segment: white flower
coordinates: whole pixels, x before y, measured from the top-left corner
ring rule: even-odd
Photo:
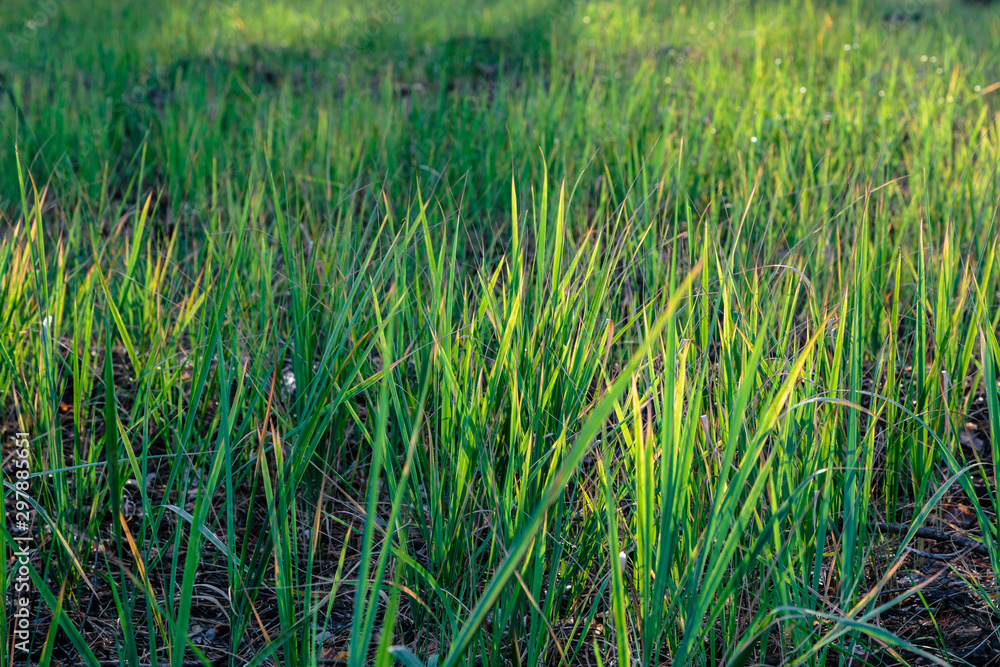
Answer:
[[[297,388],[295,376],[293,370],[289,368],[285,368],[282,372],[282,380],[286,391],[290,394],[295,393]]]

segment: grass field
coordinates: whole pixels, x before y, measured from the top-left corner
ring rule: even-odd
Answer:
[[[0,16],[0,423],[3,433],[1,665],[300,665],[511,666],[996,664],[1000,659],[999,388],[1000,276],[1000,6],[956,0],[730,2],[193,0],[3,0]]]

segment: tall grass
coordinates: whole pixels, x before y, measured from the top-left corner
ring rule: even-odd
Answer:
[[[122,63],[79,67],[108,86],[39,86],[35,64],[60,75],[41,47],[87,20],[68,5],[20,56],[13,89],[37,82],[24,112],[32,127],[10,142],[7,229],[0,245],[0,395],[11,429],[31,433],[33,662],[142,665],[316,663],[437,665],[830,663],[847,661],[869,645],[945,663],[949,656],[895,637],[882,616],[921,590],[902,575],[914,565],[910,541],[946,497],[970,507],[995,580],[975,583],[989,605],[1000,569],[994,472],[999,455],[997,210],[1000,143],[984,83],[998,63],[979,52],[996,14],[937,14],[897,34],[860,10],[801,2],[790,8],[651,8],[581,4],[494,9],[548,49],[539,51],[484,13],[469,28],[501,43],[465,41],[443,9],[418,32],[405,8],[348,61],[315,66],[344,82],[299,90],[291,73],[268,89],[244,62],[109,38],[122,59],[180,57],[162,104],[103,94],[136,76]],[[266,28],[236,7],[213,6],[206,20],[229,16],[224,30],[188,35],[221,51],[239,23],[268,47]],[[263,2],[281,20],[274,30],[317,49],[330,39]],[[281,50],[258,58],[265,70],[315,62]],[[407,56],[402,72],[371,72],[363,56]],[[887,537],[878,526],[903,523],[909,532]],[[79,115],[60,125],[46,108]],[[96,126],[100,147],[83,152]],[[20,665],[7,644],[1,663]],[[3,550],[16,544],[4,523]]]

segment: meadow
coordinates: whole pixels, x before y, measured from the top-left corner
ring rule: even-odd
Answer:
[[[0,411],[4,502],[0,508],[0,665],[525,667],[531,665],[985,665],[1000,662],[1000,500],[995,469],[1000,457],[1000,174],[1000,5],[959,0],[666,0],[176,0],[5,0],[0,11]]]

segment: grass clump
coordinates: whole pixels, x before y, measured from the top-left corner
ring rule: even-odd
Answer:
[[[12,102],[0,110],[9,141],[0,147],[5,230],[0,250],[0,392],[5,430],[30,434],[30,490],[18,496],[5,440],[4,582],[14,582],[18,544],[29,543],[31,633],[27,655],[5,644],[6,660],[69,664],[429,664],[869,664],[989,662],[996,651],[998,396],[998,176],[996,9],[927,1],[918,12],[855,3],[722,4],[566,3],[358,3],[349,10],[316,2],[249,1],[155,5],[115,1],[99,19],[119,28],[96,39],[98,13],[58,2],[42,24],[25,5],[2,17],[18,44],[1,71]],[[31,504],[31,527],[20,531],[12,520],[18,499]]]

